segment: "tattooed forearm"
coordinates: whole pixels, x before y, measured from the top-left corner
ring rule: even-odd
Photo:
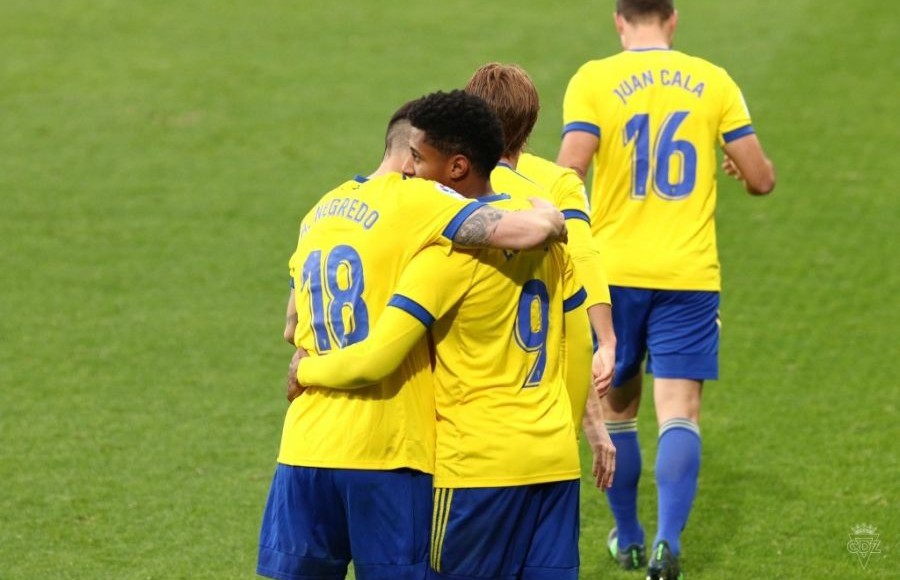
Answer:
[[[503,212],[495,208],[485,205],[474,212],[464,221],[453,240],[456,244],[467,246],[473,246],[478,247],[487,245],[488,241],[496,230],[500,221],[503,216]]]

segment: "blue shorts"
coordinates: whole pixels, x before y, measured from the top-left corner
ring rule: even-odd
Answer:
[[[261,527],[257,573],[262,576],[284,580],[344,580],[351,559],[357,580],[420,580],[426,577],[432,501],[432,476],[410,469],[385,471],[297,467],[279,464],[274,475]]]
[[[579,568],[578,540],[579,536],[579,480],[510,487],[435,489],[429,579],[456,580],[492,579],[503,580],[577,580]]]
[[[620,386],[638,374],[644,357],[648,355],[647,372],[660,378],[704,380],[718,379],[719,317],[719,293],[708,291],[672,291],[610,286],[613,322],[617,340],[615,372],[613,386]]]

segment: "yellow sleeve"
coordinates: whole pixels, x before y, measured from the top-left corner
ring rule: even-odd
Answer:
[[[570,80],[564,96],[563,107],[563,113],[564,133],[573,130],[579,130],[589,132],[600,138],[600,120],[593,97],[592,83],[586,70],[583,66]]]
[[[583,182],[574,171],[567,171],[558,178],[553,187],[553,200],[565,216],[568,233],[568,248],[574,262],[577,275],[587,291],[586,307],[596,304],[611,304],[608,283],[599,246],[592,233],[587,204],[587,199]]]
[[[410,216],[409,228],[424,228],[428,242],[449,244],[457,234],[463,223],[476,211],[484,205],[475,199],[468,199],[451,189],[439,183],[420,179],[408,179],[404,184],[403,211]]]
[[[329,354],[302,359],[298,368],[297,377],[301,385],[311,387],[326,387],[336,389],[353,389],[368,386],[385,378],[397,369],[410,351],[424,335],[427,329],[419,321],[402,310],[388,307],[380,317],[371,334],[363,341],[347,347],[333,351]]]
[[[586,297],[584,288],[579,285],[574,271],[573,262],[567,257],[565,262],[564,283],[564,295],[568,298],[564,299],[565,322],[564,343],[563,347],[565,360],[565,382],[571,405],[573,420],[578,433],[591,381],[592,343],[590,332],[590,325],[584,303]]]
[[[454,307],[468,289],[477,263],[470,252],[454,251],[449,256],[438,245],[422,249],[404,269],[385,310],[379,318],[368,337],[360,342],[322,356],[303,359],[298,368],[297,378],[301,385],[342,389],[360,388],[382,380],[397,369],[405,357],[432,324]]]
[[[584,309],[577,309],[565,314],[565,381],[567,390],[572,408],[573,421],[576,428],[576,433],[580,433],[581,422],[584,414],[587,397],[591,385],[592,347],[588,315]]]
[[[453,249],[449,254],[438,246],[430,246],[419,252],[405,269],[388,305],[402,309],[419,320],[425,326],[429,327],[453,308],[462,298],[471,286],[480,250]]]
[[[567,246],[559,244],[563,255],[563,294],[564,298],[563,307],[565,313],[579,308],[583,308],[586,298],[586,292],[575,272],[574,265],[569,252]]]
[[[754,133],[749,112],[743,96],[738,86],[724,70],[721,70],[725,83],[723,98],[721,119],[718,132],[720,146],[746,135]]]
[[[300,244],[305,234],[309,230],[311,219],[311,215],[313,215],[313,210],[309,210],[300,223],[297,243],[294,252],[291,256],[288,263],[289,270],[289,274],[291,281],[291,288],[294,288],[294,279],[296,274],[299,269],[298,265],[302,257],[298,253],[300,246]]]

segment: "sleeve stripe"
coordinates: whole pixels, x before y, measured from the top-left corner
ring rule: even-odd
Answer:
[[[566,220],[571,219],[580,219],[590,224],[590,219],[588,215],[584,211],[573,209],[562,210],[563,215]]]
[[[589,133],[599,138],[601,137],[601,130],[597,125],[586,122],[573,122],[565,125],[562,132],[563,136],[568,133],[574,131],[580,131]]]
[[[389,299],[388,306],[395,307],[406,312],[421,322],[427,329],[435,322],[435,318],[422,306],[413,300],[403,295],[395,294]]]
[[[291,277],[289,281],[289,286],[292,291],[295,287],[295,285],[293,277]]]
[[[563,305],[564,312],[569,312],[583,305],[587,297],[587,293],[583,287],[580,287],[578,291],[574,295],[564,300]]]
[[[450,240],[453,240],[461,226],[471,214],[478,210],[483,204],[476,202],[472,202],[462,208],[450,222],[443,231],[442,235]]]
[[[747,125],[723,134],[723,142],[728,143],[742,137],[756,133],[751,125]]]

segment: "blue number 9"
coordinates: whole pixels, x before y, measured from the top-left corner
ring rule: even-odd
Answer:
[[[533,279],[524,284],[517,306],[516,331],[516,340],[519,346],[528,353],[537,351],[538,355],[528,374],[523,387],[531,387],[538,386],[542,380],[546,365],[547,359],[546,343],[548,330],[549,296],[546,286],[541,280]]]

